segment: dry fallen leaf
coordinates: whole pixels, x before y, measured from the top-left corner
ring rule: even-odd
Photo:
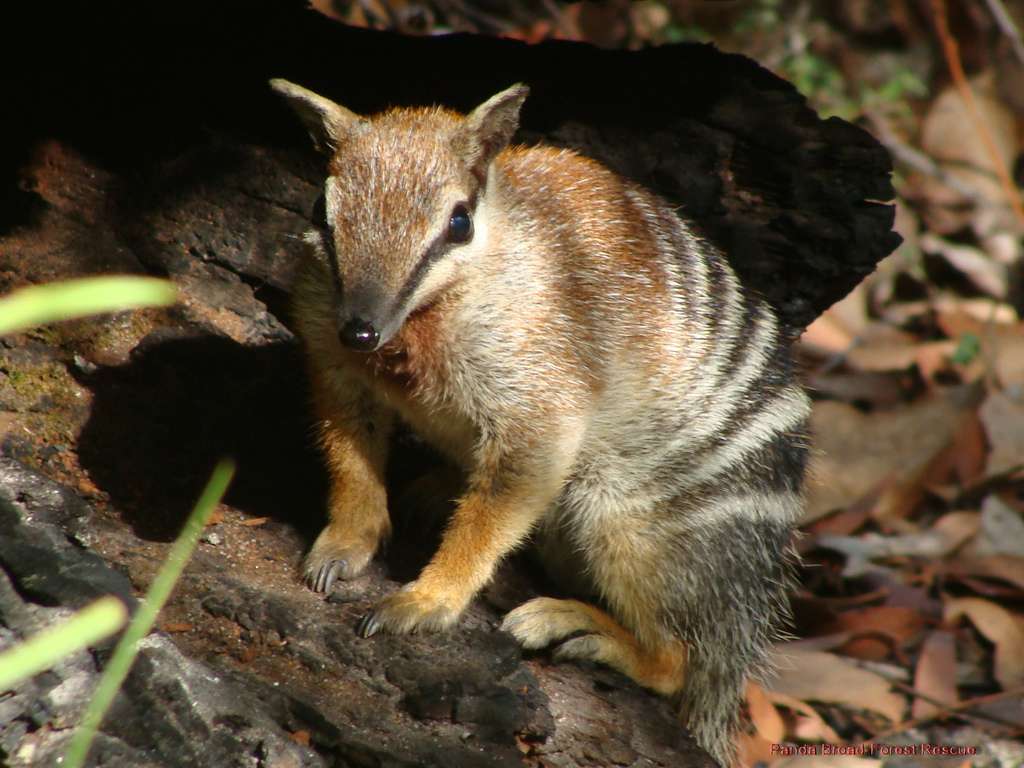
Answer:
[[[996,600],[1018,600],[1021,596],[1020,590],[987,580],[965,575],[962,575],[957,578],[961,584],[971,590],[975,595]]]
[[[984,499],[981,506],[980,527],[978,536],[969,548],[968,554],[975,557],[983,557],[991,555],[1008,555],[1019,558],[1024,558],[1024,519],[1019,512],[1010,506],[997,495],[991,494]]]
[[[947,601],[944,614],[944,621],[949,624],[953,624],[963,617],[968,617],[979,633],[995,645],[994,674],[996,680],[1005,691],[1024,684],[1024,616],[1014,614],[990,601],[979,598],[960,598]]]
[[[846,296],[827,310],[808,326],[801,337],[800,344],[809,351],[819,354],[837,355],[846,353],[863,341],[865,334],[876,328],[886,328],[886,326],[870,323],[868,315],[868,298],[867,281],[860,283]]]
[[[860,537],[825,535],[817,537],[815,545],[839,552],[845,556],[845,562],[842,569],[842,575],[847,579],[856,578],[868,573],[877,572],[893,579],[892,569],[870,562],[874,559],[886,557],[890,554],[888,547],[888,537],[883,537],[869,532]]]
[[[827,515],[806,526],[805,531],[813,536],[828,535],[849,535],[855,532],[867,522],[875,499],[869,496],[851,506]]]
[[[962,388],[948,395],[935,396],[900,409],[863,413],[846,404],[828,401],[815,403],[811,423],[816,449],[811,459],[808,488],[808,507],[804,522],[815,520],[834,509],[847,507],[886,481],[890,484],[882,493],[874,516],[883,518],[902,513],[922,493],[930,465],[950,444],[966,416],[971,412],[973,390]]]
[[[947,173],[975,191],[985,200],[1001,203],[1006,202],[1006,193],[999,181],[992,157],[980,137],[970,110],[955,86],[949,85],[932,103],[922,123],[921,147],[924,152],[937,160]],[[999,206],[979,206],[972,208],[963,206],[964,198],[937,179],[926,176],[917,187],[931,205],[923,213],[928,227],[941,234],[949,234],[970,225],[979,236],[1004,228],[1011,219],[1009,211],[1001,211]],[[995,91],[993,73],[988,71],[972,78],[971,85],[977,107],[996,145],[996,149],[1004,168],[1010,168],[1019,151],[1015,117]]]
[[[927,316],[936,316],[941,320],[943,313],[962,313],[983,323],[1010,326],[1021,322],[1015,307],[1009,303],[996,301],[991,298],[966,298],[944,291],[939,291],[936,295],[924,300],[910,301],[895,303],[883,308],[882,315],[887,322],[902,325],[916,318]],[[946,332],[949,337],[955,337],[959,334]]]
[[[849,365],[862,371],[870,371],[879,372],[904,370],[916,364],[920,368],[930,370],[941,367],[956,350],[957,342],[952,340],[922,342],[913,338],[900,341],[888,341],[875,344],[866,344],[851,350],[846,360]],[[926,370],[922,370],[922,375],[927,379]]]
[[[943,568],[944,572],[954,576],[967,576],[984,577],[1001,580],[1009,583],[1024,591],[1024,557],[1017,557],[1010,555],[992,555],[987,557],[975,558],[966,558],[960,557],[950,562]]]
[[[960,429],[943,455],[935,464],[933,471],[936,476],[953,478],[961,486],[969,486],[984,479],[988,450],[984,427],[976,411],[965,415],[960,424]]]
[[[935,312],[934,320],[939,329],[950,339],[957,339],[966,334],[972,334],[979,337],[985,334],[991,323],[985,319],[980,318],[958,305],[958,304],[947,306],[943,309]]]
[[[866,402],[875,407],[888,408],[900,405],[905,399],[907,374],[900,372],[845,372],[835,373],[826,372],[822,373],[809,373],[806,377],[805,383],[810,390],[822,397],[848,402]]]
[[[1024,323],[1018,322],[1016,316],[998,319],[1007,305],[990,301],[987,316],[976,311],[969,311],[966,302],[948,307],[935,315],[935,321],[950,340],[960,339],[967,334],[974,336],[982,346],[980,355],[991,368],[1004,390],[1019,392],[1018,388],[1024,385]],[[985,307],[975,306],[984,313]]]
[[[1024,395],[1012,397],[1006,392],[997,392],[989,394],[980,408],[979,413],[986,430],[991,449],[986,467],[986,474],[990,476],[1004,473],[1024,464]]]
[[[836,634],[804,637],[775,645],[775,652],[781,657],[792,651],[803,652],[831,651],[840,647],[850,639],[850,633],[845,632]],[[774,697],[776,692],[770,689],[769,695]]]
[[[773,704],[789,709],[797,715],[792,731],[793,737],[804,741],[821,741],[835,744],[841,741],[839,736],[809,704],[793,697],[777,691],[770,690],[765,693]]]
[[[928,589],[921,586],[913,586],[903,583],[902,577],[899,581],[887,583],[885,587],[889,593],[885,604],[906,607],[914,610],[931,620],[939,620],[942,613],[942,603],[940,599],[930,596]]]
[[[1008,329],[1002,329],[992,334],[991,339],[983,338],[983,343],[990,343],[992,348],[990,354],[997,377],[1002,386],[1007,390],[1014,387],[1018,392],[1024,385],[1024,325],[1017,325]]]
[[[841,704],[878,713],[895,722],[901,718],[905,708],[904,698],[891,690],[889,683],[881,676],[859,668],[849,661],[830,653],[801,651],[783,645],[776,653],[778,674],[770,683],[770,690],[803,700],[813,700]]]
[[[917,636],[924,628],[924,618],[920,613],[904,607],[883,605],[845,611],[837,615],[833,624],[826,628],[828,632],[850,632],[855,637],[842,646],[841,652],[845,655],[868,660],[880,660],[888,657],[894,647],[899,648]],[[891,642],[871,635],[879,634],[889,638]],[[857,637],[865,634],[870,636],[864,637]]]
[[[777,757],[778,743],[766,739],[758,733],[740,733],[736,739],[737,761],[737,766],[750,766],[769,765]]]
[[[854,341],[854,336],[835,315],[827,311],[812,322],[803,333],[800,339],[800,344],[811,351],[821,354],[843,354],[850,348]]]
[[[760,735],[771,742],[780,742],[785,734],[785,727],[781,717],[761,686],[751,681],[748,685],[746,697],[751,722]]]
[[[931,531],[941,536],[942,544],[934,556],[939,557],[947,555],[960,547],[966,541],[977,534],[982,524],[981,516],[977,512],[963,511],[952,511],[939,518],[932,526]]]
[[[928,559],[941,558],[954,551],[978,531],[980,524],[979,514],[969,512],[957,511],[946,514],[929,529],[915,533],[891,536],[868,533],[858,537],[825,535],[817,538],[818,545],[841,552],[848,558],[842,574],[852,577],[871,569],[870,560],[906,556]]]
[[[867,279],[856,286],[843,298],[828,309],[827,313],[838,320],[854,337],[863,338],[873,326],[869,317],[869,305],[870,301],[868,287],[871,280]]]
[[[1001,299],[1007,296],[1009,289],[1009,271],[1007,266],[990,257],[983,251],[977,248],[948,241],[933,233],[927,233],[921,237],[921,246],[926,251],[940,254],[955,268],[966,275],[976,286],[987,294]]]
[[[747,688],[746,699],[751,723],[755,730],[755,734],[744,734],[740,741],[741,764],[748,765],[770,761],[775,755],[771,746],[782,742],[785,736],[785,723],[764,690],[757,684],[751,681]]]
[[[916,690],[945,705],[952,705],[958,702],[956,682],[956,657],[954,637],[950,632],[936,629],[929,634],[922,646],[915,671],[914,686]],[[939,711],[939,706],[920,697],[913,700],[912,718],[928,717]]]

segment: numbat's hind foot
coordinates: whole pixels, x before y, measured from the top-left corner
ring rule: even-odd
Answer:
[[[671,641],[654,648],[645,648],[631,632],[602,610],[580,601],[537,597],[506,614],[502,628],[512,634],[523,647],[535,650],[559,642],[554,654],[557,660],[576,659],[594,661],[613,668],[645,687],[664,695],[671,695],[682,689],[686,657],[685,647],[677,641]]]

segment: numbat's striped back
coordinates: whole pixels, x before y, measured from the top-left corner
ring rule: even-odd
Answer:
[[[803,510],[802,485],[807,448],[808,399],[794,378],[789,351],[769,304],[744,289],[721,253],[695,236],[666,204],[642,190],[627,187],[623,202],[639,216],[637,231],[626,241],[645,251],[664,273],[664,292],[648,291],[626,310],[649,320],[648,339],[603,357],[603,389],[591,412],[578,455],[556,511],[541,526],[554,573],[565,573],[565,552],[578,552],[585,583],[641,641],[656,647],[667,636],[682,637],[688,651],[681,701],[687,724],[700,743],[725,764],[731,758],[733,733],[747,677],[764,671],[769,648],[789,619],[787,592],[791,583],[791,530]]]

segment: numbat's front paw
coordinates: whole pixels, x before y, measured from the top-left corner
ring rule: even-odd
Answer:
[[[321,533],[305,560],[304,573],[304,580],[308,587],[316,592],[329,593],[338,579],[346,580],[354,578],[364,571],[375,553],[376,543],[370,544],[366,542],[347,541],[328,528]]]
[[[403,634],[421,630],[432,631],[446,629],[455,623],[462,611],[463,606],[453,607],[433,594],[419,588],[415,582],[390,595],[359,621],[355,631],[362,637],[369,637],[380,631],[396,634]]]

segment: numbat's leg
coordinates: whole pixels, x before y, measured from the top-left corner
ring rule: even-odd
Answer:
[[[349,579],[359,575],[365,568],[391,530],[384,476],[393,417],[384,409],[373,404],[359,386],[344,389],[346,397],[331,396],[325,390],[337,384],[313,371],[314,401],[320,424],[320,439],[330,476],[328,523],[318,537],[305,561],[305,579],[308,586],[318,592],[329,592],[338,578]]]
[[[680,641],[670,639],[653,647],[646,647],[628,630],[599,608],[576,600],[537,598],[517,607],[506,616],[503,625],[524,647],[534,649],[561,642],[554,654],[557,659],[582,659],[602,663],[621,672],[641,685],[664,695],[673,695],[683,686],[686,650]]]

